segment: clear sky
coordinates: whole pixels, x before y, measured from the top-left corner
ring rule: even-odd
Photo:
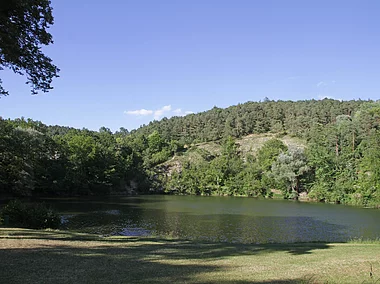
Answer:
[[[121,126],[131,130],[154,119],[208,110],[214,106],[225,107],[248,101],[260,101],[266,97],[276,100],[298,100],[329,97],[337,99],[380,99],[380,1],[375,0],[189,0],[52,0],[55,23],[50,29],[55,42],[44,50],[61,70],[60,75],[53,83],[54,89],[48,93],[32,96],[24,78],[7,71],[0,71],[4,87],[10,92],[9,96],[0,98],[0,116],[7,118],[26,117],[48,123],[98,130],[102,125],[117,131]]]

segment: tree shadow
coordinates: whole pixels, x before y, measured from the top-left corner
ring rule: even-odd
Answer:
[[[186,255],[192,258],[211,258],[227,256],[236,256],[245,254],[249,255],[261,253],[266,253],[282,251],[288,252],[289,254],[296,255],[311,254],[313,250],[322,249],[327,249],[330,247],[328,243],[322,242],[288,243],[249,244],[239,243],[217,242],[201,241],[197,241],[182,239],[172,239],[156,237],[125,237],[121,236],[109,237],[105,237],[94,234],[87,234],[78,232],[54,230],[43,230],[39,231],[35,230],[22,229],[2,228],[1,231],[0,239],[24,239],[47,240],[55,240],[71,242],[74,241],[95,241],[104,244],[109,244],[111,245],[115,243],[124,244],[136,243],[136,244],[148,242],[150,246],[164,246],[170,250],[179,252],[179,257]],[[171,254],[170,257],[175,257],[175,254]]]
[[[171,240],[156,238],[143,238],[129,237],[103,238],[95,236],[73,233],[56,231],[7,230],[2,229],[1,243],[7,239],[20,240],[20,243],[31,241],[30,245],[26,244],[15,248],[3,246],[0,250],[0,275],[1,283],[171,283],[216,283],[208,278],[203,279],[201,275],[205,275],[224,271],[225,267],[215,264],[217,260],[224,259],[231,261],[230,257],[246,255],[251,256],[281,252],[286,252],[294,256],[311,253],[315,250],[328,249],[330,245],[321,243],[285,244],[270,244],[260,245],[202,242],[196,242],[184,240]],[[236,279],[218,279],[217,283],[305,283],[304,279],[282,279],[260,282],[248,281]]]

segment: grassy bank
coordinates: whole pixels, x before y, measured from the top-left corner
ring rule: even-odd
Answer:
[[[342,244],[309,243],[256,245],[217,243],[200,243],[188,241],[151,238],[121,237],[105,237],[61,231],[42,231],[1,228],[0,233],[0,283],[7,283],[371,283],[380,282],[380,242],[370,243],[361,242]],[[371,266],[374,277],[370,278]]]

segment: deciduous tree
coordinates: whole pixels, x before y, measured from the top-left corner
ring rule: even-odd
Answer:
[[[50,0],[2,0],[0,3],[0,70],[9,69],[16,73],[27,77],[27,84],[31,84],[31,91],[34,95],[39,91],[47,92],[52,88],[51,84],[54,77],[58,77],[59,70],[52,62],[52,60],[41,51],[41,46],[53,43],[52,36],[47,30],[53,22],[52,8]],[[8,92],[3,88],[1,78],[0,80],[0,95],[8,95]]]

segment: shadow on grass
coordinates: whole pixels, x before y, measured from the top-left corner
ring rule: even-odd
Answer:
[[[89,235],[57,231],[44,231],[1,229],[0,233],[1,244],[7,239],[10,243],[15,240],[22,240],[24,245],[8,246],[0,244],[0,259],[5,261],[0,261],[0,273],[1,283],[171,283],[308,283],[305,279],[259,282],[239,280],[239,272],[235,275],[230,275],[225,279],[210,280],[209,274],[222,273],[226,269],[234,269],[233,257],[236,256],[269,254],[273,252],[284,252],[294,255],[310,254],[314,250],[330,248],[327,244],[319,243],[254,245],[245,244],[211,243],[161,239],[157,238],[103,238]],[[227,268],[218,264],[220,259],[231,262]],[[252,263],[253,267],[260,263]],[[27,240],[31,241],[29,246]]]
[[[160,246],[165,245],[165,248],[172,248],[178,250],[181,256],[185,253],[194,258],[236,256],[245,254],[249,255],[253,254],[283,251],[287,252],[293,255],[311,254],[313,250],[322,249],[329,249],[328,243],[320,242],[291,243],[281,244],[272,243],[268,244],[245,244],[222,242],[213,242],[197,241],[178,239],[174,239],[155,237],[104,237],[94,234],[88,234],[69,231],[49,230],[42,231],[23,229],[14,229],[0,228],[0,238],[13,239],[26,239],[72,241],[95,241],[104,244],[108,243],[111,245],[114,243],[125,244],[129,244],[133,243],[137,244],[141,244],[149,243],[149,246]]]

